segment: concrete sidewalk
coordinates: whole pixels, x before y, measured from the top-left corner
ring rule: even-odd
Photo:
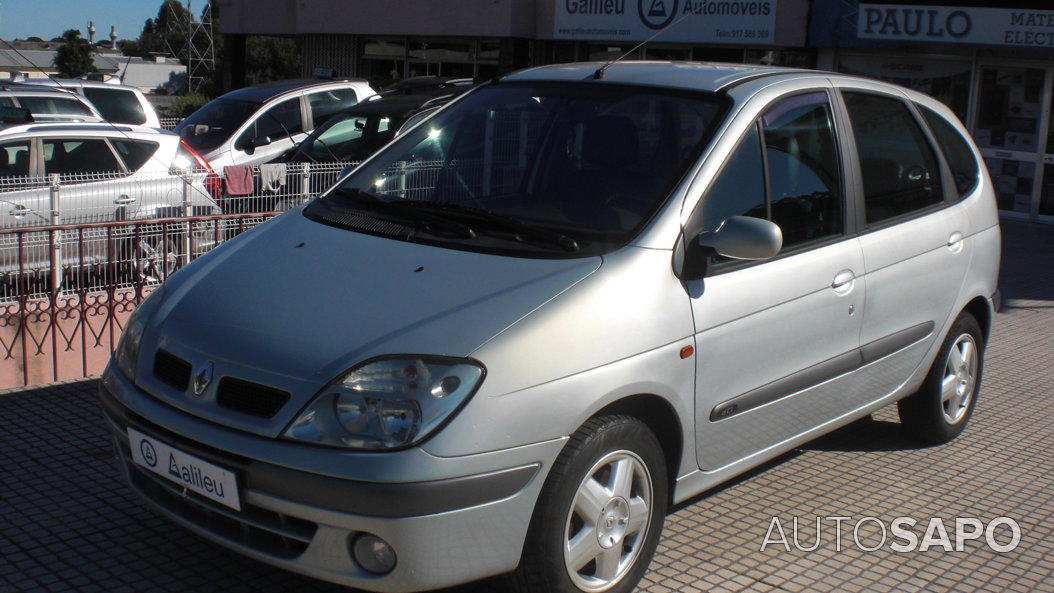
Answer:
[[[1006,306],[995,322],[978,409],[961,438],[942,447],[922,448],[901,436],[894,406],[799,449],[738,480],[676,509],[669,517],[657,557],[639,590],[654,593],[674,591],[915,591],[1054,592],[1054,316],[1054,227],[1006,222],[1002,287]],[[0,591],[74,591],[79,593],[148,591],[245,593],[349,591],[251,561],[196,537],[143,509],[116,476],[110,440],[97,408],[94,381],[88,380],[0,394]],[[948,552],[940,547],[904,553],[891,552],[888,542],[875,552],[863,552],[853,543],[851,529],[861,517],[876,517],[887,524],[899,516],[917,519],[920,539],[931,516],[953,528],[955,517],[976,517],[985,522],[1001,516],[1012,517],[1021,526],[1021,542],[1013,552],[997,553],[978,541],[966,542],[964,552]],[[822,518],[820,546],[810,553],[771,544],[760,553],[774,516],[789,533],[793,516],[800,519],[802,546],[815,544],[815,518]],[[459,593],[501,592],[500,580],[458,588]],[[860,542],[874,547],[880,540],[875,524],[862,524]],[[840,552],[836,548],[833,516],[847,517]],[[1005,529],[996,532],[1000,544],[1009,539]]]

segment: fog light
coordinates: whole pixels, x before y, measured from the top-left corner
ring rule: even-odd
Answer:
[[[386,574],[392,571],[396,564],[396,553],[390,545],[382,539],[371,534],[361,534],[354,541],[352,545],[352,552],[354,559],[358,565],[368,572],[376,574]]]

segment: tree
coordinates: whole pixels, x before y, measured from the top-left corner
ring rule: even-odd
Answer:
[[[71,29],[64,32],[62,39],[64,45],[55,53],[54,64],[57,68],[61,77],[70,78],[75,78],[87,73],[95,72],[92,54],[92,47],[86,39],[81,38],[79,30]]]

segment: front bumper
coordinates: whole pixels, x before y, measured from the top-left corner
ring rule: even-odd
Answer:
[[[126,405],[128,397],[147,398],[155,405],[163,405],[133,386],[117,373],[108,372],[99,391],[105,414],[114,434],[119,468],[133,489],[155,510],[202,536],[261,561],[310,576],[371,591],[393,592],[418,591],[455,585],[510,571],[518,564],[526,531],[548,466],[562,448],[563,439],[511,449],[504,455],[486,454],[492,464],[504,458],[504,464],[492,471],[439,479],[396,483],[324,475],[268,462],[190,438],[185,430],[174,431],[146,418]],[[238,477],[243,510],[234,512],[141,469],[131,460],[127,432],[130,427],[212,463],[234,470]],[[385,576],[374,575],[358,567],[349,553],[349,543],[360,533],[371,533],[384,539],[395,549],[398,559],[395,569]],[[273,447],[295,447],[314,456],[335,455],[329,450],[273,441]]]

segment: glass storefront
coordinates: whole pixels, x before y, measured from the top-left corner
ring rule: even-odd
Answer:
[[[500,42],[490,40],[403,38],[366,38],[361,41],[361,51],[359,63],[359,75],[368,80],[373,87],[379,89],[403,78],[417,76],[443,76],[473,78],[488,78],[497,74]]]

